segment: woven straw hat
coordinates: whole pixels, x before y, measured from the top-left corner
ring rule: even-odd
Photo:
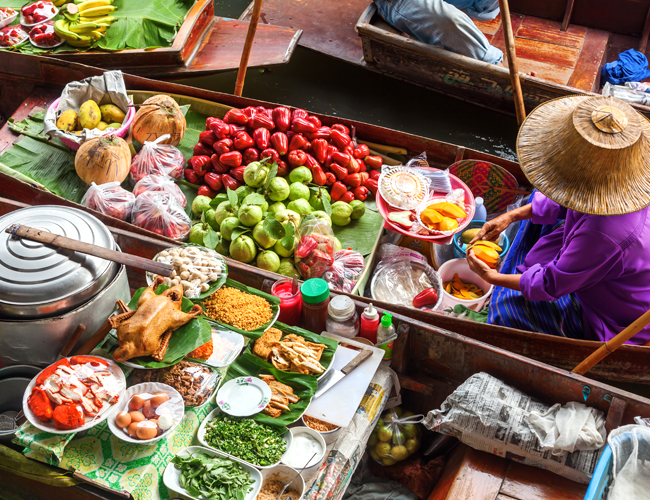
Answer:
[[[571,96],[549,101],[539,106],[526,118],[519,131],[517,142],[517,153],[522,170],[532,185],[549,198],[565,207],[585,214],[616,215],[638,211],[650,205],[650,122],[625,102],[611,97]]]

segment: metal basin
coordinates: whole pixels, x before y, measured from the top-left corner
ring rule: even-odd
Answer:
[[[12,417],[22,409],[22,402],[24,393],[31,380],[30,378],[14,377],[0,380],[0,416],[7,412],[11,412],[6,415]],[[10,443],[17,429],[5,430],[0,430],[0,443],[6,444]]]

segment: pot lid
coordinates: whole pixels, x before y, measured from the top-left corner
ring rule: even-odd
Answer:
[[[41,243],[12,237],[5,229],[14,224],[21,224],[110,249],[116,248],[112,235],[103,223],[86,212],[69,207],[44,205],[31,207],[12,212],[0,218],[0,312],[13,316],[27,314],[40,304],[53,304],[52,313],[60,313],[55,304],[64,302],[68,309],[83,303],[100,290],[105,280],[100,279],[112,266],[112,262],[96,257],[68,250],[51,248]],[[91,290],[99,283],[99,289]]]

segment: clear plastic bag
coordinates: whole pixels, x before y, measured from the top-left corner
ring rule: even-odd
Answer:
[[[130,178],[133,183],[140,181],[146,176],[151,174],[164,175],[177,179],[182,177],[185,164],[185,159],[179,149],[174,146],[167,144],[160,144],[160,142],[169,138],[169,134],[165,134],[154,141],[146,141],[138,154],[133,157],[130,172]]]
[[[324,220],[313,217],[308,217],[304,219],[299,228],[300,241],[296,247],[294,254],[294,260],[298,271],[303,279],[307,279],[321,277],[326,270],[331,267],[334,262],[334,254],[335,238],[331,228]]]
[[[135,200],[134,194],[122,188],[119,182],[113,182],[97,185],[93,182],[82,199],[81,204],[84,206],[120,220],[128,220],[130,219]]]
[[[328,283],[331,290],[340,291],[351,293],[361,276],[365,268],[365,261],[362,255],[358,252],[344,249],[336,252],[334,256],[334,263],[322,276]]]
[[[168,193],[164,192],[145,192],[136,198],[132,213],[132,223],[137,226],[151,231],[157,234],[168,237],[173,239],[182,240],[186,239],[189,234],[191,226],[191,220],[175,197]]]
[[[627,425],[614,430],[609,434],[608,443],[612,450],[613,458],[612,474],[613,478],[607,497],[608,500],[650,499],[650,429],[642,425]]]
[[[145,176],[134,185],[133,193],[136,197],[145,192],[167,192],[174,196],[184,209],[187,205],[187,200],[185,196],[178,185],[174,182],[172,178],[168,176],[153,174]]]
[[[422,431],[419,424],[424,420],[424,414],[415,415],[409,411],[404,411],[398,406],[384,412],[373,430],[368,442],[368,450],[372,459],[385,466],[389,466],[404,460],[419,449]]]

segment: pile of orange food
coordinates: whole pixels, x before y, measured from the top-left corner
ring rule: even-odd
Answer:
[[[467,251],[468,252],[472,250],[477,258],[485,263],[492,268],[496,268],[499,258],[499,254],[502,250],[502,248],[493,242],[485,240],[480,240],[472,245],[468,246]]]
[[[430,205],[420,213],[420,218],[423,224],[431,230],[444,231],[453,231],[457,229],[459,225],[458,220],[467,217],[467,214],[463,208],[455,204],[447,202],[438,202]]]
[[[451,281],[445,282],[443,284],[445,291],[454,297],[463,300],[470,300],[477,299],[483,296],[485,292],[475,284],[466,282],[460,279],[457,273],[456,273]]]

